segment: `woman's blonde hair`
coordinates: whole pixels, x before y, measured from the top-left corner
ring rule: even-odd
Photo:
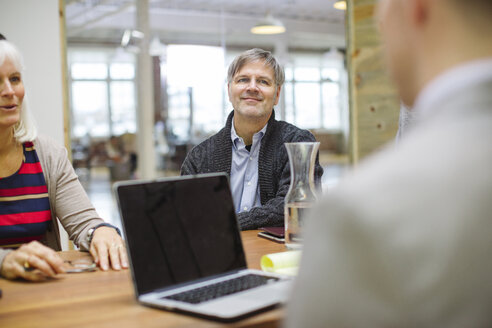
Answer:
[[[14,127],[14,137],[18,143],[22,143],[29,141],[33,141],[37,136],[37,128],[33,117],[29,109],[27,95],[25,95],[21,107],[19,122]],[[22,77],[23,77],[24,68],[22,55],[19,51],[13,44],[6,40],[0,40],[0,67],[7,58],[12,62],[15,68],[20,72]]]

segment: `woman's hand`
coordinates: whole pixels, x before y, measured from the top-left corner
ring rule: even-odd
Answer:
[[[96,229],[94,232],[90,247],[90,252],[94,259],[95,263],[97,263],[102,270],[108,270],[109,266],[111,262],[111,267],[115,270],[119,270],[122,268],[128,268],[128,260],[125,246],[123,241],[114,228],[102,226]]]
[[[23,278],[32,281],[41,281],[54,276],[59,273],[65,273],[64,262],[60,256],[53,250],[36,241],[31,242],[23,245],[18,249],[7,254],[5,257],[0,270],[1,275],[8,279]]]

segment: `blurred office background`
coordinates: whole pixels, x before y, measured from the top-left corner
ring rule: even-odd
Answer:
[[[22,0],[2,3],[0,30],[20,48],[26,58],[27,68],[27,88],[41,132],[53,136],[70,149],[73,163],[96,208],[104,218],[119,224],[110,188],[113,182],[119,180],[177,175],[186,153],[194,146],[220,129],[232,108],[227,95],[227,67],[236,55],[250,48],[259,47],[272,51],[285,67],[286,77],[279,104],[275,109],[276,117],[311,131],[321,143],[320,158],[325,170],[323,184],[325,189],[335,185],[348,163],[349,125],[347,61],[346,56],[345,10],[335,9],[335,0],[122,0]],[[266,20],[275,27],[284,26],[285,32],[277,34],[255,34],[250,30]]]
[[[346,67],[345,12],[334,8],[335,0],[252,0],[247,2],[234,0],[154,0],[144,1],[122,0],[65,0],[68,87],[70,110],[70,133],[74,165],[96,206],[101,211],[104,206],[101,202],[112,181],[145,177],[139,170],[143,162],[150,161],[155,167],[155,176],[177,175],[186,154],[191,148],[219,130],[232,108],[228,100],[226,75],[228,66],[235,56],[247,49],[259,47],[272,51],[285,67],[286,79],[276,111],[276,117],[311,131],[321,143],[321,160],[326,172],[323,180],[325,188],[334,185],[347,163],[347,143],[349,132],[348,87]],[[148,87],[152,87],[152,125],[145,126],[151,133],[154,158],[143,157],[138,146],[140,104],[139,99],[139,58],[143,52],[149,57],[152,68]],[[260,22],[273,17],[273,24],[285,26],[285,32],[277,34],[254,34],[250,29]],[[137,170],[133,172],[132,157],[133,153],[137,155]],[[143,10],[148,22],[138,22]],[[111,147],[122,155],[114,159]]]

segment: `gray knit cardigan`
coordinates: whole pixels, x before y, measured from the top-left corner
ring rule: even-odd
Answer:
[[[290,185],[290,169],[288,157],[284,142],[314,142],[315,138],[309,131],[300,129],[290,123],[275,120],[274,110],[268,122],[267,130],[261,141],[258,167],[261,207],[253,207],[250,211],[238,213],[239,224],[242,230],[249,230],[267,226],[284,226],[284,199]],[[187,155],[181,167],[181,175],[189,175],[203,173],[224,172],[230,175],[231,170],[232,152],[231,128],[234,110],[228,116],[225,127],[216,134],[194,147]],[[314,178],[316,186],[321,191],[321,178],[323,171],[317,155],[316,160]]]

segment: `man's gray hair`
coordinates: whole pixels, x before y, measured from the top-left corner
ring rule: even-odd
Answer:
[[[239,71],[240,71],[245,64],[258,61],[263,61],[267,67],[271,67],[273,69],[274,73],[275,82],[277,86],[282,86],[285,79],[285,75],[283,67],[281,66],[271,52],[258,48],[254,48],[244,52],[237,56],[234,60],[230,65],[228,71],[228,83],[232,82],[234,75]]]

